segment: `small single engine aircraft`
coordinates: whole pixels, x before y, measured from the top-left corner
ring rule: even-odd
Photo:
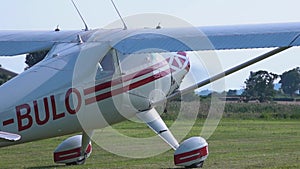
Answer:
[[[11,56],[45,51],[49,51],[43,60],[6,83],[0,87],[0,146],[3,147],[48,138],[81,132],[83,134],[68,138],[59,145],[54,152],[54,161],[58,163],[71,164],[83,164],[92,152],[91,139],[94,129],[100,129],[136,116],[141,120],[175,150],[174,157],[175,165],[187,167],[201,167],[204,161],[208,156],[208,144],[202,137],[193,137],[179,144],[155,109],[157,105],[173,98],[194,90],[209,83],[292,47],[300,45],[300,23],[285,23],[281,24],[271,24],[211,27],[162,28],[128,29],[99,29],[91,30],[65,31],[56,30],[52,31],[0,31],[0,56]],[[180,88],[181,83],[190,70],[190,61],[187,52],[193,51],[255,48],[270,48],[277,47],[276,49],[214,76],[191,85],[185,88]]]

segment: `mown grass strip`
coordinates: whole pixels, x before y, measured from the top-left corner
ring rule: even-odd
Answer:
[[[204,166],[206,168],[282,168],[300,168],[300,125],[299,121],[293,120],[247,120],[223,119],[214,134],[208,139],[210,155]],[[25,168],[29,169],[48,168],[69,168],[73,169],[92,168],[170,168],[175,167],[173,163],[173,151],[169,151],[154,157],[143,159],[133,159],[117,156],[106,151],[94,144],[93,153],[84,166],[71,166],[57,165],[53,162],[52,153],[56,146],[68,136],[65,136],[10,147],[2,148],[0,155],[0,168]],[[154,136],[144,124],[138,124],[131,122],[123,122],[114,127],[124,134],[134,137],[147,136]],[[204,120],[198,120],[190,132],[187,137],[198,135],[200,134],[202,125]],[[173,121],[167,121],[170,125]]]

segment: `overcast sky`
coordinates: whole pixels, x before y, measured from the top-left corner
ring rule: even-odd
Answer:
[[[167,14],[184,20],[195,26],[220,25],[250,24],[265,23],[292,22],[300,22],[299,8],[300,4],[300,0],[287,0],[283,1],[263,0],[191,0],[114,0],[117,6],[124,17],[138,14],[149,13],[156,13]],[[82,29],[83,25],[74,8],[69,0],[7,0],[1,1],[0,12],[0,30],[54,30],[58,24],[61,29],[67,30],[72,29]],[[279,74],[287,70],[300,66],[300,49],[296,48],[271,58],[228,77],[226,80],[227,84],[227,88],[241,88],[244,84],[245,79],[249,76],[249,71],[266,70]],[[84,17],[90,28],[100,28],[105,26],[118,19],[118,17],[109,0],[75,0]],[[230,67],[268,50],[260,50],[224,51],[218,52],[218,55],[224,68]],[[24,66],[24,56],[13,58],[0,58],[0,64],[4,67],[19,72],[23,70]],[[162,21],[158,18],[154,23],[158,23]],[[160,24],[164,27],[164,22]]]

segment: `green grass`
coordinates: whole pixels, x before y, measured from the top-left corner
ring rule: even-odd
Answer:
[[[210,154],[204,165],[205,168],[273,168],[277,169],[290,168],[300,168],[300,122],[296,120],[246,120],[226,119],[222,120],[214,134],[208,140]],[[131,159],[117,156],[103,150],[95,144],[93,146],[93,152],[90,158],[87,160],[85,165],[79,166],[70,166],[58,165],[53,162],[52,153],[59,143],[69,136],[65,136],[9,147],[2,148],[0,155],[0,168],[25,168],[29,169],[48,168],[56,168],[77,169],[88,168],[92,169],[99,168],[170,168],[175,167],[173,163],[173,151],[169,151],[154,157],[143,159]],[[138,124],[130,122],[124,122],[115,126],[120,132],[133,137],[142,137],[154,134],[142,124]],[[198,120],[194,126],[188,137],[198,135],[203,125],[203,120]],[[172,123],[172,120],[166,123]]]
[[[300,105],[298,104],[293,104],[285,103],[287,104],[267,103],[226,103],[224,111],[224,116],[227,117],[235,118],[248,119],[258,119],[256,118],[263,119],[300,119]]]

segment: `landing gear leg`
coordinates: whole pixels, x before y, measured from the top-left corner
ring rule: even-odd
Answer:
[[[168,144],[175,150],[179,147],[179,145],[177,141],[164,122],[161,118],[157,111],[155,109],[151,109],[151,110],[138,113],[137,116],[139,118],[145,123],[147,124],[149,128],[150,128],[158,135]]]
[[[83,131],[82,136],[81,149],[81,153],[82,159],[80,159],[76,162],[78,166],[79,165],[84,164],[86,160],[89,156],[90,152],[91,154],[92,148],[90,143],[91,141],[91,137],[93,134],[93,130],[89,131]]]
[[[205,139],[204,139],[200,137],[193,137],[186,140],[179,145],[177,141],[162,119],[158,113],[155,109],[151,109],[151,110],[138,113],[137,116],[139,118],[145,123],[157,134],[167,143],[175,150],[174,157],[174,161],[175,165],[180,166],[182,166],[188,168],[199,168],[203,166],[204,161],[208,156],[208,145]]]

